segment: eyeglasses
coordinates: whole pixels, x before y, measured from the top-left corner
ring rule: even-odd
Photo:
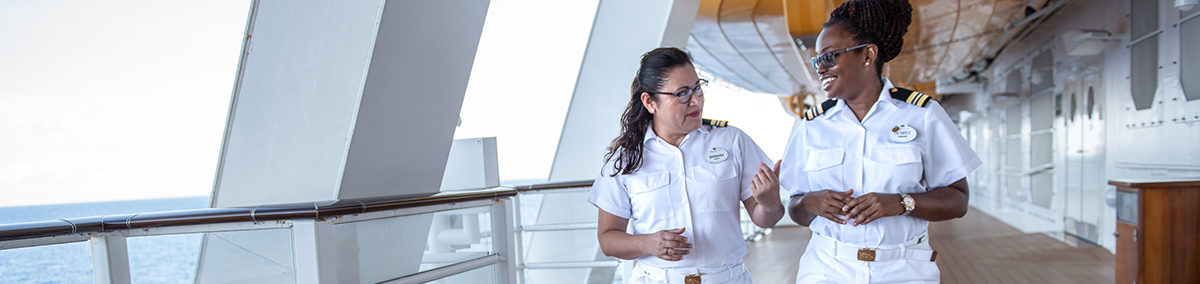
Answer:
[[[674,93],[666,92],[660,92],[654,91],[649,93],[658,94],[669,95],[673,95],[677,97],[679,103],[684,104],[688,103],[691,99],[693,94],[697,94],[696,97],[703,97],[703,92],[702,87],[706,85],[708,81],[704,79],[699,79],[695,87],[691,88],[678,92]]]
[[[819,69],[823,66],[826,68],[830,68],[835,66],[835,56],[840,53],[857,49],[867,46],[869,44],[861,44],[861,45],[839,50],[827,52],[811,58],[810,60],[814,69],[816,69],[819,73]]]

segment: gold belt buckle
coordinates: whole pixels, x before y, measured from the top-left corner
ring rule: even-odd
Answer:
[[[876,251],[873,249],[869,249],[863,248],[858,251],[857,256],[858,256],[858,260],[863,261],[874,261],[876,256]]]
[[[701,275],[704,275],[702,274],[689,274],[691,275],[686,275],[684,281],[685,284],[701,284]]]

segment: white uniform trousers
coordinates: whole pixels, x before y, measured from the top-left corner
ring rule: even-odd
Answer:
[[[685,279],[687,275],[700,274],[701,284],[753,284],[749,272],[742,263],[720,268],[658,268],[638,263],[632,270],[632,274],[629,281],[633,284],[650,284],[685,283]]]
[[[933,254],[926,234],[901,245],[877,248],[877,261],[861,261],[857,254],[858,249],[814,232],[811,239],[800,260],[796,283],[801,284],[826,283],[855,283],[859,284],[878,283],[940,283],[940,272],[935,262],[930,260]]]

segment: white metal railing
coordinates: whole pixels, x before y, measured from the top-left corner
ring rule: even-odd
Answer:
[[[487,248],[485,251],[451,252],[473,257],[464,259],[449,257],[450,262],[423,266],[417,271],[392,271],[398,277],[370,282],[385,283],[422,283],[442,279],[493,265],[489,283],[517,283],[516,267],[517,251],[514,247],[515,209],[513,205],[515,189],[489,189],[490,193],[510,191],[508,196],[492,198],[478,198],[466,201],[456,200],[444,203],[428,201],[423,205],[367,212],[367,203],[363,207],[363,213],[343,214],[304,218],[293,218],[276,220],[242,221],[135,228],[133,217],[128,217],[126,229],[103,229],[104,224],[122,223],[110,220],[106,223],[103,217],[98,218],[101,229],[93,232],[60,234],[32,237],[12,237],[17,233],[28,231],[56,221],[0,225],[0,232],[6,232],[0,243],[0,250],[34,247],[88,241],[91,248],[94,283],[116,283],[123,284],[131,282],[128,248],[125,239],[144,237],[200,233],[205,234],[283,229],[290,230],[294,268],[293,283],[338,283],[339,270],[346,270],[345,263],[337,263],[339,253],[358,253],[351,250],[337,251],[335,241],[339,225],[362,224],[384,220],[397,219],[467,210],[484,213],[485,223],[478,226],[487,226],[480,237]],[[63,224],[71,224],[69,231],[75,231],[77,222],[62,220]],[[464,279],[453,283],[479,283],[472,279]],[[434,253],[426,251],[422,257],[423,261]],[[362,251],[368,251],[370,247],[362,247]],[[433,232],[435,239],[439,232]]]
[[[541,270],[579,269],[586,268],[618,268],[624,261],[612,257],[599,259],[592,255],[583,255],[579,258],[566,260],[560,259],[551,260],[531,259],[526,243],[539,243],[537,239],[530,241],[529,238],[535,235],[550,232],[591,231],[585,236],[576,236],[597,244],[595,232],[597,228],[596,208],[586,202],[586,194],[590,191],[591,181],[587,182],[570,182],[527,187],[518,187],[519,191],[516,200],[518,209],[530,209],[547,215],[547,209],[542,206],[527,204],[531,202],[544,203],[547,196],[562,195],[576,195],[569,198],[570,205],[558,204],[557,207],[571,208],[568,216],[585,216],[581,218],[573,218],[567,222],[542,223],[537,220],[521,220],[523,215],[533,214],[517,214],[517,233],[521,235],[521,241],[517,243],[521,253],[518,266],[519,274],[524,275],[523,281],[530,277],[529,273]],[[751,221],[746,210],[741,208],[742,231],[745,241],[755,241],[770,233],[770,229],[764,229],[757,226]],[[619,282],[624,273],[621,269],[615,269],[612,282]]]
[[[585,201],[591,181],[512,188],[497,188],[475,191],[473,199],[437,200],[457,194],[444,194],[412,202],[407,200],[343,201],[320,202],[288,209],[281,205],[239,209],[227,208],[198,210],[195,216],[172,216],[181,221],[155,223],[143,219],[167,213],[152,213],[72,219],[34,223],[0,225],[0,250],[44,246],[87,241],[91,248],[94,283],[131,283],[128,239],[170,235],[203,234],[208,238],[230,242],[223,234],[286,230],[289,236],[279,242],[291,242],[291,267],[278,266],[291,272],[289,283],[423,283],[433,281],[448,283],[524,283],[534,278],[531,273],[554,273],[572,269],[614,269],[613,280],[618,280],[623,274],[619,267],[623,261],[609,257],[597,256],[596,225],[596,209]],[[384,243],[354,240],[354,246],[348,249],[344,235],[358,227],[387,228],[389,222],[405,222],[413,219],[430,229],[422,252],[420,268],[379,271],[354,271],[367,268],[372,250],[399,251],[393,245],[404,242]],[[566,258],[558,257],[564,249],[547,243],[563,240],[553,236],[572,236],[571,243],[593,243],[595,252],[585,252]],[[743,230],[746,241],[755,241],[770,232],[752,224],[743,209]],[[366,259],[368,263],[339,263],[348,253]],[[57,233],[26,234],[30,229],[56,227],[63,230]],[[469,274],[483,277],[455,280],[451,276],[462,277]],[[344,277],[359,272],[376,277]],[[480,273],[478,269],[492,267],[493,273]],[[322,213],[318,208],[332,208],[332,213]],[[199,272],[193,282],[204,283]],[[379,273],[392,273],[385,278],[379,278]],[[522,213],[533,220],[522,220]],[[84,220],[100,221],[85,224]],[[23,233],[27,237],[12,237]],[[196,221],[207,217],[213,220]],[[548,254],[558,258],[547,259]]]

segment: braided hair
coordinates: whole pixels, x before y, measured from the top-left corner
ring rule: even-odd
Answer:
[[[824,28],[838,26],[858,44],[875,44],[880,49],[874,63],[877,74],[882,74],[882,68],[883,64],[895,58],[902,50],[904,36],[908,30],[912,16],[912,5],[906,0],[851,0],[843,3],[837,8],[831,12],[829,20],[823,24]]]
[[[691,58],[687,53],[672,47],[664,47],[655,49],[644,54],[641,59],[640,66],[631,86],[631,97],[621,118],[621,131],[618,137],[611,142],[604,157],[605,162],[615,158],[613,177],[619,174],[631,174],[641,166],[643,142],[647,129],[651,126],[653,116],[642,103],[640,95],[644,92],[654,92],[661,88],[665,85],[668,74],[671,69],[679,67],[685,67],[691,64]]]

